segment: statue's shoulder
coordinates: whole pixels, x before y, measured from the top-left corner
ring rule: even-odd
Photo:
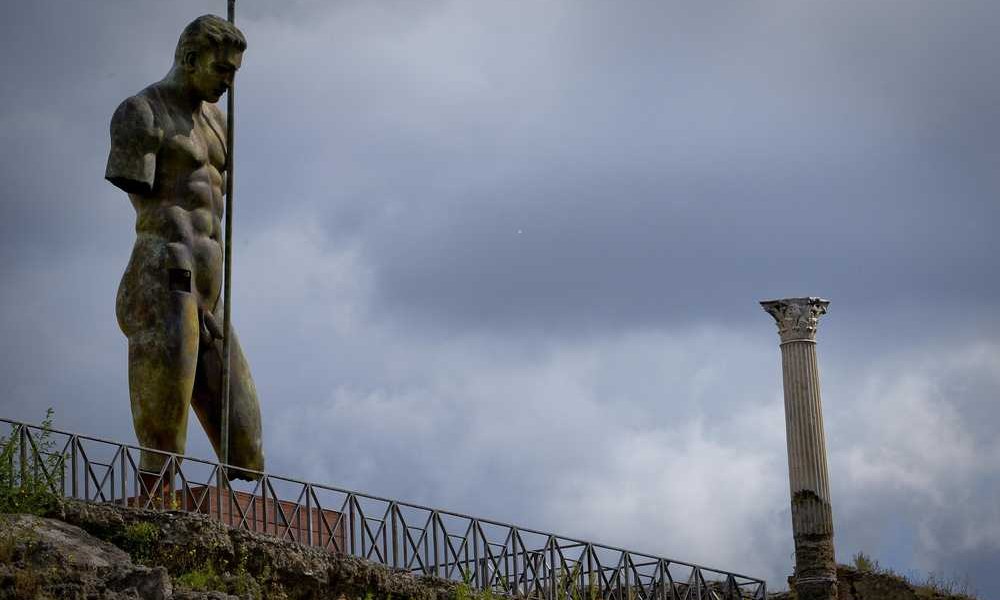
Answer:
[[[120,117],[139,121],[150,127],[160,127],[169,114],[169,110],[154,83],[121,102],[115,113],[113,120]]]
[[[117,134],[130,136],[155,134],[156,131],[162,128],[162,122],[163,112],[157,101],[147,92],[148,88],[123,100],[116,109],[111,121],[112,137]]]
[[[141,92],[124,100],[117,108],[112,118],[110,127],[111,145],[106,170],[105,178],[118,187],[129,193],[148,195],[153,188],[155,174],[156,154],[164,137],[161,103],[154,100],[147,88]]]

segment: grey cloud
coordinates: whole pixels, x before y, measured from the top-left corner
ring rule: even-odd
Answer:
[[[300,177],[261,183],[268,196],[312,196],[336,240],[364,234],[366,254],[376,269],[380,303],[386,310],[471,327],[532,329],[589,322],[598,328],[691,318],[702,304],[710,313],[731,309],[723,302],[704,302],[707,288],[719,299],[753,296],[763,290],[818,289],[840,298],[885,299],[930,291],[935,302],[983,302],[996,290],[992,279],[976,276],[989,269],[998,248],[989,228],[997,209],[987,198],[993,188],[989,116],[959,108],[995,104],[997,85],[977,85],[977,68],[955,69],[955,43],[965,30],[934,28],[935,14],[916,14],[917,35],[882,11],[742,15],[714,23],[710,41],[682,29],[711,17],[669,23],[676,36],[664,35],[655,16],[616,12],[617,20],[595,8],[545,12],[514,35],[522,44],[496,55],[503,24],[516,10],[493,9],[489,20],[471,20],[473,10],[450,4],[437,19],[418,21],[395,36],[359,38],[354,29],[376,28],[379,11],[361,12],[346,26],[334,21],[284,49],[268,74],[296,93],[284,103],[318,117],[293,125]],[[288,69],[328,47],[322,69]],[[953,51],[927,61],[927,44]],[[974,148],[956,148],[954,141],[970,141],[969,131],[978,131]],[[865,17],[876,23],[858,33],[850,27]],[[258,134],[273,140],[285,135],[278,127]],[[791,243],[809,249],[791,256],[784,248]],[[930,93],[945,78],[955,86]]]
[[[963,579],[972,575],[979,560],[1000,556],[1000,529],[995,499],[1000,495],[998,463],[1000,448],[993,435],[995,419],[986,408],[1000,392],[1000,352],[995,342],[952,341],[893,354],[855,371],[854,384],[839,376],[828,390],[826,407],[833,417],[828,438],[832,449],[833,482],[843,546],[857,552],[871,547],[890,555],[909,555],[913,571],[934,572],[938,577]],[[969,582],[979,584],[981,593],[990,593],[990,583],[977,575]],[[981,559],[968,562],[973,555]]]

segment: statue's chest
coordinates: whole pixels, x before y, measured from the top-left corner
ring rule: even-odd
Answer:
[[[163,145],[161,149],[161,158],[174,165],[183,166],[193,169],[211,165],[220,172],[224,171],[226,161],[222,133],[217,131],[204,119],[199,116],[191,120],[174,119],[165,132]]]

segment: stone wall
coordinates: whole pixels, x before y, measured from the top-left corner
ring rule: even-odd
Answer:
[[[229,529],[206,517],[191,514],[147,511],[104,505],[69,502],[45,517],[0,514],[0,600],[17,599],[183,600],[308,599],[365,600],[445,600],[471,596],[462,587],[437,578],[417,577],[352,557],[339,556],[257,534]]]
[[[441,579],[418,577],[353,557],[342,556],[249,532],[233,530],[207,517],[194,514],[150,511],[68,501],[46,517],[0,514],[0,600],[90,599],[109,600],[283,600],[316,599],[353,600],[471,600],[477,597],[466,588]],[[965,596],[945,594],[928,586],[917,586],[889,572],[863,572],[841,565],[838,569],[839,600],[972,600]],[[771,594],[770,600],[797,600],[793,591]]]

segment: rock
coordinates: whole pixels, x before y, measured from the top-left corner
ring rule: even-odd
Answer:
[[[134,564],[127,553],[111,544],[97,539],[79,528],[57,520],[27,515],[0,515],[2,531],[0,535],[0,599],[15,598],[99,598],[103,600],[132,599],[166,600],[172,597],[172,587],[166,569],[159,567],[153,568]]]

